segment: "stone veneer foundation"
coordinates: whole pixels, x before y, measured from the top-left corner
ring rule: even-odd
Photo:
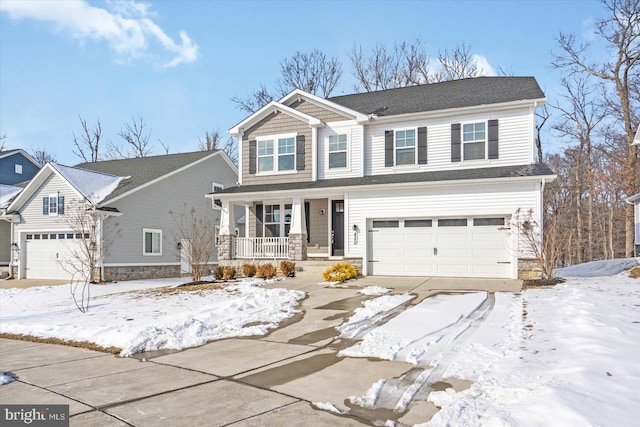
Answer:
[[[154,279],[159,278],[171,278],[180,276],[180,265],[170,265],[166,266],[134,266],[112,267],[104,267],[104,280],[122,281],[129,280]]]
[[[518,279],[523,280],[536,280],[542,278],[542,271],[536,259],[518,259]]]

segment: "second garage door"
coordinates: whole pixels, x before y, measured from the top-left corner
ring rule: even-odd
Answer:
[[[373,220],[368,223],[369,247],[368,262],[369,274],[378,275],[468,277],[492,277],[503,278],[510,277],[511,265],[508,247],[509,233],[504,217],[476,218],[393,219]]]

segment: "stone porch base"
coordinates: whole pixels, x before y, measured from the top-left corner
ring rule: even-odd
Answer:
[[[171,278],[180,276],[180,265],[160,266],[151,266],[138,266],[104,267],[104,280],[120,281],[148,279],[163,278]]]

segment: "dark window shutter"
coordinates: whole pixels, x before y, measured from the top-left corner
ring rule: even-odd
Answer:
[[[263,237],[263,205],[261,204],[257,204],[256,207],[256,237]]]
[[[305,170],[305,135],[298,135],[296,138],[296,170]]]
[[[498,127],[498,119],[494,120],[488,120],[488,159],[498,159],[499,157]]]
[[[250,140],[249,143],[249,173],[251,174],[255,174],[256,172],[257,154],[256,144],[256,140]]]
[[[49,197],[43,197],[43,215],[48,215],[49,213]]]
[[[461,162],[461,126],[458,122],[454,124],[451,124],[451,162]]]
[[[418,127],[418,164],[427,164],[427,127]]]
[[[394,130],[385,130],[385,167],[394,167]]]
[[[59,196],[58,199],[58,214],[62,215],[63,213],[64,215],[64,196]]]
[[[310,203],[308,202],[304,202],[305,212],[306,233],[307,235],[307,243],[310,243]]]

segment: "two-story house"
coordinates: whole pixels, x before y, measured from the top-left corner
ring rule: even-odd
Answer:
[[[534,155],[535,110],[545,104],[545,97],[534,77],[482,77],[322,99],[297,89],[278,101],[273,101],[229,130],[239,140],[240,156],[239,185],[209,195],[221,208],[220,263],[238,263],[248,259],[345,259],[355,264],[366,275],[387,275],[518,278],[533,266],[518,236],[518,226],[512,226],[517,212],[532,210],[537,220],[542,224],[541,207],[545,183],[556,177],[545,164],[536,163]],[[235,237],[232,211],[237,204],[245,207],[245,237]]]

